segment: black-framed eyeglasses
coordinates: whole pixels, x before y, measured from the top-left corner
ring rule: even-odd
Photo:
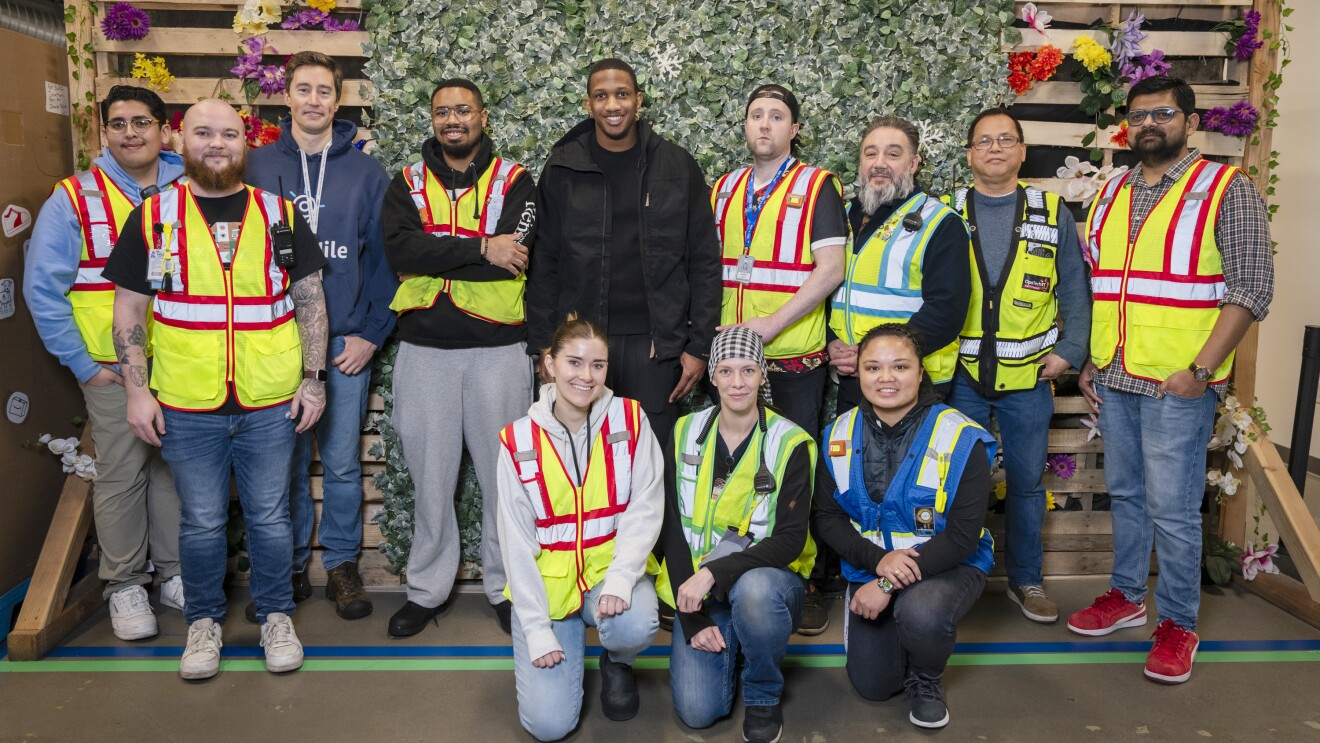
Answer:
[[[1001,149],[1008,149],[1016,146],[1022,141],[1016,135],[1010,134],[1003,134],[996,137],[984,136],[969,143],[969,148],[979,151],[987,151],[993,144],[997,142]]]
[[[472,118],[476,111],[473,107],[466,105],[461,105],[453,107],[444,106],[433,109],[433,116],[438,119],[448,119],[451,113],[455,115],[459,121],[466,121]]]
[[[121,133],[125,131],[127,127],[131,125],[135,132],[142,133],[146,132],[159,122],[151,117],[140,116],[129,119],[118,118],[110,120],[105,123],[106,128],[117,133]]]
[[[1138,109],[1129,111],[1125,117],[1130,127],[1136,127],[1144,124],[1149,115],[1156,124],[1166,124],[1182,111],[1169,107],[1162,107],[1151,110]]]

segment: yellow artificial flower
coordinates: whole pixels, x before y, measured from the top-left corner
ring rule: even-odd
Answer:
[[[131,74],[132,78],[147,80],[148,88],[159,91],[169,91],[170,85],[175,79],[166,66],[164,58],[159,56],[149,60],[143,53],[135,53],[135,59]]]
[[[993,493],[997,500],[1005,500],[1006,496],[1006,481],[999,481],[993,485]]]
[[[1056,510],[1057,506],[1054,495],[1052,491],[1046,491],[1046,496],[1047,510]]]
[[[307,0],[307,4],[312,8],[327,13],[329,13],[335,10],[337,6],[336,0]]]
[[[233,22],[233,31],[237,34],[246,36],[263,35],[267,32],[269,24],[275,24],[281,21],[281,10],[277,0],[247,0],[243,7],[235,14]]]
[[[1089,36],[1078,36],[1074,42],[1073,47],[1073,55],[1076,60],[1085,66],[1088,71],[1093,73],[1103,67],[1109,66],[1113,60],[1110,52]]]

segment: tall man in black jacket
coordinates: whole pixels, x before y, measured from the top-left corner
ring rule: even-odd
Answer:
[[[703,375],[719,313],[721,290],[720,255],[706,181],[690,153],[657,135],[638,115],[643,98],[631,66],[613,58],[596,62],[589,71],[587,96],[583,103],[590,117],[573,128],[555,145],[543,171],[540,186],[541,217],[536,249],[527,284],[528,347],[533,353],[547,346],[552,331],[572,311],[605,327],[611,348],[607,385],[618,395],[639,400],[659,440],[668,441],[677,418],[677,403]]]

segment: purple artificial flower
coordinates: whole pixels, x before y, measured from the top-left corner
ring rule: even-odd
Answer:
[[[1201,120],[1201,128],[1207,131],[1216,132],[1221,132],[1224,125],[1228,122],[1229,118],[1228,109],[1225,107],[1215,107],[1206,111]]]
[[[272,96],[284,92],[286,88],[284,67],[268,65],[261,67],[257,80],[259,89],[264,95]]]
[[[1046,466],[1046,470],[1054,474],[1059,478],[1064,480],[1069,479],[1076,473],[1077,466],[1075,458],[1071,455],[1067,454],[1055,454],[1048,457]]]
[[[1132,62],[1122,68],[1121,76],[1127,78],[1127,85],[1133,85],[1143,79],[1166,74],[1171,68],[1171,64],[1164,59],[1164,53],[1157,49],[1148,54],[1134,58]]]
[[[1258,38],[1261,16],[1259,12],[1252,10],[1244,11],[1242,21],[1241,32],[1234,43],[1233,48],[1234,58],[1238,61],[1248,61],[1256,51],[1264,45],[1264,41]]]
[[[353,19],[338,21],[332,17],[327,17],[323,24],[323,29],[326,33],[359,31],[360,27],[359,22]]]
[[[1228,110],[1228,123],[1220,130],[1226,135],[1239,137],[1245,137],[1251,134],[1255,129],[1259,114],[1256,108],[1247,101],[1243,100],[1234,104]]]
[[[288,30],[305,29],[311,29],[327,21],[329,15],[323,11],[311,8],[305,8],[288,16],[281,24],[281,28]]]
[[[260,70],[260,58],[258,57],[255,61],[247,56],[241,56],[237,58],[238,64],[231,68],[230,72],[235,77],[241,80],[255,79]]]
[[[248,49],[247,55],[263,55],[269,43],[264,36],[253,36],[243,40],[242,44]]]
[[[1145,21],[1144,15],[1133,10],[1126,21],[1112,33],[1111,46],[1110,48],[1115,64],[1121,69],[1142,53],[1141,42],[1148,36],[1139,29]]]
[[[116,2],[109,5],[101,23],[101,28],[105,37],[111,41],[131,41],[140,40],[147,36],[150,28],[150,17],[146,12],[127,2]]]

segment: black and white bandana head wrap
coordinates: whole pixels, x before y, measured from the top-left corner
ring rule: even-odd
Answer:
[[[716,368],[720,362],[730,359],[749,359],[758,363],[763,377],[759,391],[760,400],[767,405],[773,405],[763,344],[759,335],[754,331],[746,327],[736,326],[720,331],[715,337],[712,345],[708,367],[709,381],[714,382]]]

